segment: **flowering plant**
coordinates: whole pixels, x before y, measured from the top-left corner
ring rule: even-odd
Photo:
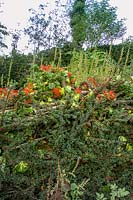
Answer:
[[[77,84],[74,74],[69,71],[65,68],[56,68],[49,65],[43,66],[34,66],[24,86],[18,90],[7,88],[0,88],[0,101],[4,99],[11,101],[14,99],[20,102],[19,106],[15,109],[4,113],[2,109],[0,123],[2,154],[1,158],[2,183],[2,187],[5,191],[5,194],[9,192],[7,185],[7,179],[10,184],[10,191],[16,189],[16,193],[11,198],[13,199],[18,194],[17,198],[28,199],[46,197],[45,194],[52,194],[49,188],[55,189],[59,193],[65,195],[68,191],[68,195],[77,194],[79,184],[83,187],[86,182],[86,177],[90,182],[86,190],[83,198],[93,198],[96,191],[101,192],[98,188],[107,189],[106,183],[117,181],[129,186],[129,192],[131,180],[129,178],[131,173],[130,164],[131,161],[130,156],[133,150],[130,138],[130,120],[132,113],[130,109],[131,87],[125,81],[122,85],[120,81],[112,80],[107,80],[102,83],[93,77],[89,77],[81,83]],[[63,167],[63,175],[61,174],[60,165]],[[31,196],[22,196],[28,194],[29,188]],[[126,106],[125,100],[128,100],[129,106]],[[23,185],[22,192],[19,190]],[[73,172],[77,170],[76,176]],[[80,182],[83,178],[83,184]],[[48,187],[44,187],[47,183]],[[56,175],[58,176],[56,182]],[[64,175],[68,172],[67,176]]]
[[[101,86],[104,84],[99,84],[95,79],[94,77],[88,77],[85,81],[80,83],[80,85],[77,85],[75,76],[69,71],[65,68],[60,68],[54,67],[50,65],[44,66],[46,65],[41,65],[40,67],[36,66],[33,66],[31,70],[31,74],[28,78],[24,88],[20,90],[10,90],[9,93],[7,88],[0,88],[0,99],[4,98],[8,96],[8,100],[11,100],[17,97],[23,96],[23,98],[21,98],[23,103],[30,104],[34,101],[38,104],[38,100],[43,105],[44,103],[48,103],[57,102],[57,100],[60,100],[66,98],[66,96],[71,96],[74,102],[74,104],[79,102],[79,100],[83,99],[81,96],[85,94],[88,97],[93,96],[93,94],[97,101],[98,100],[106,99],[110,101],[114,100],[116,99],[116,95],[114,91],[113,90],[109,90],[105,87],[104,91]],[[97,93],[97,88],[101,88],[98,94]],[[33,69],[34,73],[32,73]]]

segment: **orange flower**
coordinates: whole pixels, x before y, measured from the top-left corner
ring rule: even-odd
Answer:
[[[7,96],[7,88],[0,88],[0,97],[4,97]]]
[[[10,95],[12,96],[16,96],[14,97],[18,96],[18,90],[11,90]]]
[[[94,77],[91,77],[87,79],[89,83],[90,83],[95,87],[99,86],[97,85],[99,84],[95,81]]]
[[[40,68],[40,70],[49,72],[51,70],[51,66],[50,65],[44,66],[46,65],[41,65]]]
[[[69,71],[67,75],[68,77],[69,79],[72,75],[71,71],[70,73]]]
[[[0,88],[0,98],[7,97],[8,95],[8,99],[11,99],[17,96],[18,96],[18,90],[9,90],[8,92],[7,88]]]
[[[100,93],[95,97],[99,100],[103,99],[102,98],[101,94]]]
[[[82,90],[80,88],[76,88],[75,91],[75,93],[80,94],[81,94]]]
[[[61,89],[59,88],[53,88],[52,92],[53,92],[55,98],[59,98],[61,95]]]
[[[13,99],[13,98],[18,96],[18,90],[12,90],[10,91],[9,92],[9,99]]]
[[[103,91],[104,96],[109,100],[114,100],[116,97],[116,93],[115,95],[114,91],[110,90],[109,92],[107,91]]]
[[[74,84],[76,80],[76,78],[72,78],[70,81],[70,84]]]
[[[62,71],[66,70],[62,67],[58,69],[60,70],[58,71]]]
[[[24,92],[26,96],[28,96],[35,91],[33,89],[33,84],[32,83],[28,83],[27,87],[24,88],[23,91]]]
[[[29,88],[33,88],[33,83],[28,83],[27,86]]]
[[[116,98],[116,93],[115,95],[114,91],[110,90],[109,93],[109,99],[112,100]]]

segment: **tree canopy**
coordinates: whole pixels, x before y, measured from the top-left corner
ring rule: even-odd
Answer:
[[[48,35],[47,30],[48,22],[45,17],[45,13],[44,10],[46,6],[47,5],[44,5],[40,4],[38,13],[37,11],[33,9],[29,9],[29,10],[31,14],[30,18],[29,19],[29,25],[28,27],[24,29],[25,35],[26,33],[29,37],[29,43],[32,43],[34,47],[34,51],[39,52],[41,46],[45,46],[47,42],[46,39],[47,33]]]
[[[3,25],[0,23],[0,47],[3,48],[3,47],[7,48],[7,46],[4,42],[4,36],[7,36],[8,35],[7,28]]]
[[[81,47],[87,36],[86,34],[87,24],[87,16],[85,10],[86,6],[85,4],[85,0],[76,0],[73,5],[72,9],[70,13],[70,23],[72,34],[73,42],[76,47]]]
[[[100,2],[95,0],[91,0],[87,1],[83,0],[75,0],[74,5],[73,3],[72,9],[70,13],[70,24],[72,32],[73,42],[78,44],[80,43],[81,48],[84,42],[87,46],[92,47],[105,44],[108,44],[114,40],[121,38],[125,33],[126,29],[125,25],[124,24],[125,19],[122,19],[118,20],[117,17],[117,8],[115,7],[110,6],[109,1],[110,0],[101,0]]]

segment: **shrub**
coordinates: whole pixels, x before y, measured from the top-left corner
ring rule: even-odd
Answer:
[[[4,200],[9,199],[46,199],[50,200],[55,199],[96,199],[96,192],[102,193],[107,192],[107,187],[108,183],[115,183],[121,187],[126,185],[126,189],[130,192],[132,187],[131,172],[132,174],[132,145],[131,124],[132,116],[130,103],[131,104],[132,87],[131,80],[126,81],[124,78],[118,77],[106,81],[102,83],[99,82],[92,77],[88,78],[86,84],[80,84],[78,88],[75,82],[71,83],[72,74],[68,71],[44,65],[40,67],[34,66],[24,88],[20,90],[12,109],[1,113],[0,142],[1,140],[1,165],[0,169],[1,191],[0,198]],[[0,100],[11,101],[5,94],[4,100],[1,92]],[[62,95],[60,89],[64,89],[65,93]],[[47,97],[51,98],[53,102],[49,102]],[[129,200],[129,196],[124,198]],[[75,94],[75,87],[77,89]]]

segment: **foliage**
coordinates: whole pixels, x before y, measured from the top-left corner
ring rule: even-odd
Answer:
[[[124,24],[125,19],[118,20],[117,18],[116,9],[115,7],[111,7],[109,3],[109,0],[95,1],[90,1],[85,3],[85,1],[77,0],[73,5],[72,11],[70,13],[70,25],[72,29],[73,42],[75,42],[79,45],[80,49],[85,43],[85,46],[90,47],[96,47],[100,45],[107,44],[108,44],[113,41],[120,38],[125,34],[126,28]],[[76,43],[75,46],[76,48]]]
[[[49,23],[49,21],[50,20],[46,19],[45,9],[46,5],[42,5],[42,3],[39,7],[39,11],[37,12],[36,10],[32,9],[28,10],[30,11],[32,15],[29,20],[29,27],[28,27],[24,29],[25,35],[26,33],[29,37],[30,38],[29,43],[33,44],[34,48],[34,53],[38,53],[40,49],[40,47],[42,47],[43,45],[43,47],[47,45],[47,40],[48,32],[47,28]]]
[[[126,188],[117,188],[119,187],[115,184],[113,185],[112,183],[110,186],[111,191],[110,196],[111,194],[110,200],[115,200],[117,196],[119,198],[124,197],[130,194],[129,193],[129,192],[124,189]],[[97,197],[96,200],[107,200],[107,198],[103,196],[105,195],[103,194],[101,194],[97,193]]]
[[[53,64],[57,66],[57,65],[64,66],[64,67],[69,65],[70,63],[70,61],[73,55],[73,51],[74,47],[71,42],[68,42],[64,43],[62,47],[58,48],[53,47],[53,48],[45,50],[39,52],[38,57],[38,59],[42,60],[42,63],[46,63],[44,64],[47,65],[50,63]]]
[[[27,34],[29,37],[29,44],[33,44],[34,48],[34,53],[36,53],[38,54],[41,49],[44,50],[50,49],[54,47],[61,47],[65,41],[67,41],[68,38],[70,34],[69,35],[68,24],[68,17],[66,11],[66,5],[61,2],[57,0],[55,2],[54,10],[53,8],[48,14],[46,8],[48,5],[47,6],[48,1],[46,4],[40,4],[39,7],[38,11],[33,9],[28,10],[31,12],[31,16],[29,19],[29,23],[30,25],[26,28],[24,30],[26,35]]]
[[[133,58],[132,54],[133,50],[133,44],[132,40],[127,40],[119,44],[113,45],[105,45],[99,46],[96,48],[89,48],[82,52],[85,55],[86,52],[88,54],[87,58],[91,61],[93,66],[93,61],[94,61],[96,65],[96,61],[98,61],[95,57],[96,55],[96,58],[103,59],[104,60],[106,56],[107,58],[107,62],[111,61],[110,65],[114,64],[122,69],[123,69],[124,66],[128,66],[132,67]],[[58,65],[59,58],[60,56],[60,51],[61,53],[61,61],[60,65],[63,66],[67,66],[71,63],[71,64],[73,68],[73,64],[72,61],[76,59],[76,58],[73,57],[81,53],[80,52],[76,50],[74,50],[74,44],[70,42],[66,42],[61,48],[53,48],[42,51],[39,53],[38,57],[41,61],[42,57],[45,64],[53,63],[53,58],[54,60],[54,64],[57,65]],[[56,50],[56,54],[55,56],[55,52]],[[91,57],[91,58],[89,57],[90,55]],[[93,60],[92,59],[93,56]]]
[[[50,38],[49,43],[50,41],[49,48],[53,47],[60,48],[61,48],[64,43],[70,40],[70,36],[69,19],[67,9],[67,0],[65,4],[65,1],[55,0],[54,5],[54,7],[49,14],[50,20],[49,26]]]
[[[4,103],[6,109],[3,113],[3,105],[1,108],[1,128],[0,126],[1,156],[0,176],[1,184],[1,199],[46,199],[50,200],[54,199],[96,199],[96,193],[104,193],[108,192],[107,183],[115,183],[121,187],[126,186],[126,190],[131,191],[132,187],[131,172],[132,174],[132,135],[131,131],[132,113],[131,109],[132,97],[132,80],[129,76],[127,81],[122,73],[111,78],[100,79],[88,76],[85,82],[77,83],[72,81],[74,75],[69,70],[43,65],[39,66],[35,65],[31,69],[31,73],[24,87],[19,90],[17,94],[10,88],[1,88],[0,93],[0,104]],[[124,199],[132,199],[129,195]],[[49,102],[48,96],[51,98]]]
[[[117,18],[116,9],[115,7],[111,7],[109,3],[109,0],[103,0],[99,2],[98,1],[94,1],[94,3],[89,3],[88,7],[87,8],[87,19],[88,23],[87,32],[87,38],[86,40],[89,46],[92,47],[104,44],[108,44],[113,41],[117,39],[122,37],[125,33],[126,29],[124,25],[124,19],[118,20]]]
[[[125,29],[123,20],[118,21],[115,8],[109,6],[108,0],[104,0],[99,3],[95,1],[89,1],[89,5],[83,1],[75,1],[71,16],[72,33],[74,42],[64,43],[68,38],[64,37],[60,30],[64,30],[57,22],[60,15],[57,8],[50,14],[55,17],[54,21],[50,21],[50,16],[47,21],[45,17],[44,5],[40,5],[40,12],[30,9],[33,15],[30,19],[31,24],[25,31],[29,34],[30,42],[34,44],[34,54],[24,55],[19,53],[16,48],[19,35],[13,34],[13,50],[11,56],[4,57],[0,57],[1,76],[0,99],[0,199],[5,200],[9,199],[23,200],[27,199],[68,200],[90,200],[111,198],[111,200],[122,197],[126,200],[132,199],[132,160],[133,148],[131,127],[132,129],[132,108],[133,86],[131,72],[131,66],[127,66],[129,57],[131,65],[131,51],[127,50],[126,57],[124,50],[121,51],[119,58],[114,57],[110,46],[108,52],[102,51],[98,49],[89,49],[85,51],[79,51],[84,42],[89,46],[95,46],[107,43],[111,40],[121,36],[124,34]],[[124,67],[120,66],[124,54]],[[51,30],[54,35],[48,35],[47,30]],[[60,1],[56,0],[56,5],[60,5]],[[42,46],[46,50],[39,51]],[[80,12],[80,17],[74,14]],[[61,45],[61,49],[55,48]],[[51,48],[53,43],[56,47]],[[67,8],[61,4],[63,9]],[[61,21],[67,19],[62,17]],[[90,10],[91,15],[87,15]],[[124,45],[129,45],[128,41]],[[130,48],[132,51],[132,42]]]
[[[11,33],[12,37],[12,45],[11,43],[12,49],[12,55],[18,52],[17,51],[18,42],[20,39],[21,35],[21,31],[19,30],[15,30],[15,31]]]
[[[127,68],[125,76],[129,74],[132,75],[131,71],[132,65],[132,42],[126,41],[118,45],[108,46],[99,46],[97,49],[93,48],[81,52],[73,50],[74,48],[73,43],[65,43],[62,48],[55,48],[49,49],[39,52],[39,54],[35,56],[31,54],[25,55],[17,51],[18,50],[13,51],[11,56],[0,56],[0,65],[1,71],[0,69],[1,84],[4,80],[4,84],[6,84],[8,77],[8,73],[11,60],[12,62],[11,79],[19,83],[17,87],[22,86],[25,81],[26,77],[29,73],[29,69],[33,62],[33,61],[39,65],[43,63],[46,65],[50,64],[56,66],[64,66],[64,67],[68,66],[69,70],[76,74],[78,78],[79,82],[86,79],[88,72],[93,76],[94,72],[96,76],[101,76],[105,77],[107,74],[111,76],[115,73],[120,71],[118,70],[123,71],[125,67]],[[102,66],[102,67],[97,68],[97,65]],[[109,70],[111,72],[108,74]],[[32,58],[35,57],[35,59]]]
[[[127,40],[119,44],[115,45],[113,45],[111,46],[111,50],[110,54],[113,60],[114,59],[118,64],[118,65],[122,67],[123,66],[127,66],[131,65],[132,68],[133,58],[133,53],[132,55],[133,49],[133,43],[132,39],[128,39],[130,40],[127,39]],[[104,51],[109,53],[110,50],[110,46],[108,45],[102,45],[104,46],[100,46],[96,47],[101,51]]]
[[[84,52],[85,51],[76,52],[78,51],[73,51],[73,55],[68,66],[70,71],[72,71],[76,76],[79,82],[84,81],[85,81],[88,76],[88,74],[93,77],[95,77],[99,80],[104,82],[105,76],[108,80],[108,78],[112,78],[114,75],[119,74],[119,67],[117,67],[116,63],[107,52],[96,50],[98,49],[88,49],[88,50]]]
[[[8,35],[7,28],[3,25],[0,23],[0,46],[1,48],[6,47],[7,49],[7,45],[3,42],[4,36],[7,36]]]
[[[85,4],[85,0],[76,0],[73,5],[73,7],[70,13],[70,25],[72,32],[73,42],[75,47],[78,49],[80,48],[81,49],[86,38],[86,31],[87,25],[86,27],[86,22],[87,18],[86,20]]]
[[[33,57],[34,56],[30,54],[28,55],[21,54],[20,52],[13,51],[15,52],[10,56],[1,56],[0,59],[0,84],[1,86],[5,86],[6,84],[7,83],[10,65],[12,65],[11,69],[10,78],[12,80],[16,82],[17,86],[17,87],[21,87],[21,85],[23,85],[26,80],[26,76],[28,75],[29,71],[30,68],[32,63]]]

